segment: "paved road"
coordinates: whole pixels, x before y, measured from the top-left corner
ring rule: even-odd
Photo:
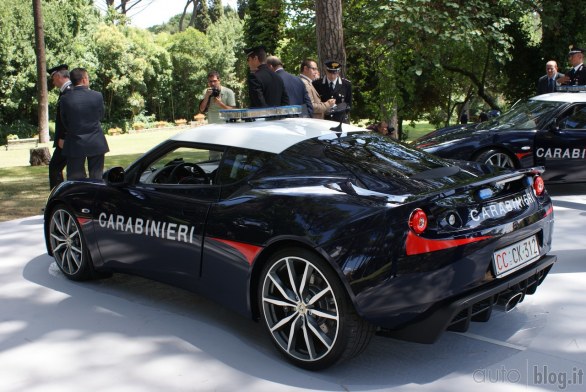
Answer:
[[[376,337],[360,357],[318,374],[295,368],[281,360],[260,326],[193,294],[139,278],[120,275],[96,282],[77,283],[66,280],[44,250],[41,216],[0,223],[0,391],[126,391],[297,391],[301,390],[348,391],[496,391],[586,390],[586,261],[584,256],[586,233],[586,195],[586,190],[560,188],[552,190],[555,206],[554,252],[560,259],[539,290],[508,314],[497,312],[488,323],[475,323],[467,334],[447,333],[434,345],[422,345]]]

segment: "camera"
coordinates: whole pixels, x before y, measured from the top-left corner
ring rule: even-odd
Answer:
[[[213,87],[211,89],[211,97],[215,97],[213,98],[220,96],[220,89]]]

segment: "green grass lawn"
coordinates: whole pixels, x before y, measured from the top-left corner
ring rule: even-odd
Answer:
[[[49,194],[48,175],[48,166],[30,166],[29,161],[30,154],[27,148],[5,150],[4,148],[0,148],[0,222],[41,214],[42,209]],[[162,141],[182,130],[183,129],[173,129],[106,137],[111,151],[106,155],[105,168],[120,166],[126,167],[147,151]],[[409,126],[403,127],[408,133],[408,140],[413,140],[435,128],[426,123],[416,123],[414,127]],[[48,147],[52,153],[52,145],[46,144],[38,147]]]
[[[403,131],[408,134],[407,141],[412,141],[436,129],[435,125],[432,125],[427,122],[416,122],[413,126],[406,124],[403,125]]]
[[[30,154],[27,148],[5,150],[1,147],[0,152],[0,222],[41,214],[42,209],[49,194],[48,171],[48,166],[30,166],[29,161]],[[105,159],[105,168],[120,166],[126,167],[144,153],[164,140],[183,129],[173,129],[107,137],[110,150]],[[53,146],[48,144],[44,145],[40,144],[39,147],[48,147],[52,154]]]

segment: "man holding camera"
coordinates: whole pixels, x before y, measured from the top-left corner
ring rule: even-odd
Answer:
[[[204,93],[204,97],[199,105],[199,111],[202,113],[207,113],[208,124],[226,122],[220,118],[219,111],[223,109],[232,109],[236,107],[234,91],[226,87],[222,87],[221,84],[219,74],[216,70],[209,72],[207,77],[208,83],[208,87]]]

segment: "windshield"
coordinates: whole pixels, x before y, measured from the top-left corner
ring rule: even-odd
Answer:
[[[533,129],[541,125],[541,122],[548,118],[551,113],[564,103],[560,102],[529,100],[516,106],[506,113],[496,118],[478,125],[476,129],[483,129],[487,128],[487,123],[491,129],[501,130],[502,129],[517,129],[524,130]]]

